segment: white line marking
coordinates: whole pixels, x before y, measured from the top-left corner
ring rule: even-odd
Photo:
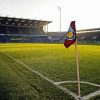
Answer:
[[[90,98],[100,94],[100,90],[98,90],[85,96],[81,97],[81,100],[88,100]],[[77,81],[63,81],[61,82],[56,82],[53,84],[57,85],[67,83],[77,83]],[[88,84],[94,86],[100,87],[100,85],[89,82],[87,82],[81,81],[80,83]]]
[[[54,84],[58,85],[58,84],[71,83],[77,83],[77,81],[63,81],[59,82],[55,82]],[[100,85],[98,84],[92,83],[90,82],[80,81],[80,83],[88,84],[94,86],[100,87]]]
[[[86,100],[90,99],[90,98],[100,94],[100,90],[96,91],[92,93],[91,93],[88,95],[82,97],[82,100]]]
[[[77,81],[63,81],[59,82],[55,82],[54,84],[59,85],[59,84],[70,83],[77,83]]]
[[[2,53],[11,59],[24,66],[29,70],[31,71],[42,78],[55,86],[59,89],[63,91],[64,92],[69,94],[77,100],[79,100],[77,95],[76,94],[72,92],[68,89],[60,85],[56,85],[55,82],[47,77],[46,77],[42,74],[35,70],[34,70],[27,65],[18,60],[6,53],[2,51],[0,52]]]

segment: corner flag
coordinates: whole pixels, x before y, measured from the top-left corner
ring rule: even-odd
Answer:
[[[76,39],[76,32],[75,21],[72,21],[70,24],[68,31],[66,35],[67,36],[64,43],[65,47],[67,48],[71,45],[75,43]]]
[[[78,99],[81,100],[81,96],[80,85],[80,71],[78,59],[78,51],[77,44],[76,31],[75,21],[72,21],[70,24],[70,26],[66,35],[67,35],[67,36],[64,43],[65,47],[67,48],[73,44],[75,43],[75,49],[76,53],[75,51],[76,56],[76,60],[77,72],[77,76],[78,90]]]

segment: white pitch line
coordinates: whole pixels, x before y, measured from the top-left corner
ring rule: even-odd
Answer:
[[[11,59],[22,65],[27,68],[27,69],[31,71],[42,78],[55,86],[59,89],[63,91],[64,92],[69,94],[77,100],[79,100],[77,95],[76,94],[72,92],[68,89],[60,85],[56,85],[55,82],[42,74],[35,70],[34,70],[27,65],[16,59],[10,55],[2,51],[0,51],[2,53]]]
[[[97,91],[96,91],[92,93],[91,93],[88,95],[82,97],[82,100],[86,100],[90,99],[90,98],[95,96],[100,95],[100,90],[99,90]]]
[[[54,84],[59,85],[59,84],[70,83],[77,83],[77,81],[63,81],[59,82],[55,82]]]
[[[89,82],[80,81],[82,82],[80,83],[88,84],[93,86],[100,87],[100,85],[98,84],[93,83]]]
[[[85,96],[81,97],[81,100],[88,100],[90,98],[100,94],[100,90],[98,90]],[[77,83],[77,81],[64,81],[60,82],[56,82],[53,84],[60,85],[58,84],[71,83]],[[81,81],[80,83],[88,84],[94,86],[100,87],[100,85],[89,82],[87,82]]]
[[[54,84],[59,85],[59,84],[70,83],[77,83],[77,81],[63,81],[59,82],[55,82]],[[80,81],[80,83],[88,84],[93,86],[100,87],[100,85],[98,84],[92,83],[90,82]]]

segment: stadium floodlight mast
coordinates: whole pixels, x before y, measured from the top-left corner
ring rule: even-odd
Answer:
[[[60,33],[61,31],[61,9],[62,11],[61,6],[58,6],[58,9],[60,13]]]

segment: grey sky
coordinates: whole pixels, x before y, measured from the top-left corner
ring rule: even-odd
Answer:
[[[4,15],[8,15],[18,17],[16,16],[21,17],[25,17],[26,18],[27,17],[32,18],[33,15],[33,17],[42,18],[43,14],[44,14],[45,17],[46,15],[47,10],[52,4],[53,2],[54,4],[54,0],[4,0],[0,0],[0,14]],[[42,15],[40,17],[36,15],[38,14],[36,13],[41,13]],[[55,0],[56,1],[58,0]]]
[[[67,26],[68,27],[71,20],[76,20],[77,28],[77,29],[90,28],[100,27],[100,16],[99,12],[100,6],[100,0],[0,0],[0,14],[4,16],[6,16],[19,17],[35,19],[49,20],[53,21],[53,23],[49,25],[49,30],[59,31],[59,10],[58,12],[57,7],[59,4],[62,8],[62,30],[65,31],[67,30]]]

